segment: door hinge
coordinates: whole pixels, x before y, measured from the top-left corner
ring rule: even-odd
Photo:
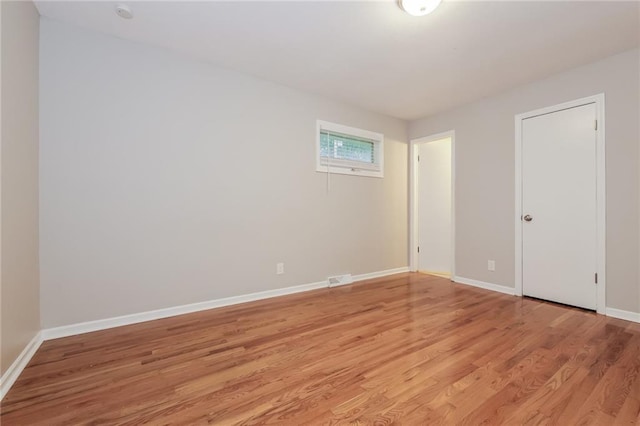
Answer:
[[[420,158],[419,154],[417,158],[418,162],[420,162]]]
[[[596,119],[595,121],[594,128],[597,132],[598,129],[598,120]]]
[[[595,273],[595,284],[599,283],[598,282],[598,275],[599,274]]]
[[[418,254],[420,252],[420,248],[418,245],[417,250]]]

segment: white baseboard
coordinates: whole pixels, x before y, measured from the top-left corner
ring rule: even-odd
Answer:
[[[321,281],[314,283],[259,292],[243,295],[211,300],[138,313],[57,327],[42,330],[43,340],[49,340],[127,325],[185,314],[221,307],[264,299],[324,288],[328,285],[326,281]]]
[[[515,295],[515,289],[510,287],[503,286],[462,277],[454,276],[451,280],[457,283],[464,284],[511,295]],[[605,315],[615,318],[633,322],[640,323],[640,313],[612,308],[607,307],[605,311]]]
[[[365,274],[355,275],[353,277],[354,282],[359,281],[383,277],[395,274],[409,272],[409,266],[391,269],[370,273]]]
[[[195,312],[253,301],[308,291],[328,287],[328,280],[313,283],[265,291],[184,305],[127,315],[92,321],[45,329],[41,332],[43,341],[122,326]],[[404,267],[371,273],[353,276],[353,281],[360,281],[408,271],[408,268]]]
[[[26,346],[20,354],[14,361],[0,379],[0,400],[2,400],[10,389],[36,352],[42,343],[43,342],[42,333],[38,332]]]
[[[178,306],[139,313],[57,327],[41,330],[28,344],[0,379],[0,401],[4,397],[38,349],[43,341],[122,326],[221,307],[286,295],[309,291],[328,287],[328,280],[318,282],[271,290]],[[408,267],[404,267],[353,276],[353,282],[392,275],[409,271]]]
[[[510,295],[515,295],[515,288],[485,282],[462,277],[454,276],[451,280],[457,283],[468,285],[480,288],[502,293]]]
[[[607,307],[605,311],[605,315],[608,316],[624,320],[633,322],[640,323],[640,313],[635,312],[616,309]]]

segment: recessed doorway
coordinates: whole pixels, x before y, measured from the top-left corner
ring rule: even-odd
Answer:
[[[454,151],[454,132],[452,131],[414,140],[411,143],[412,160],[411,189],[412,218],[411,223],[411,270],[451,278],[454,274]]]

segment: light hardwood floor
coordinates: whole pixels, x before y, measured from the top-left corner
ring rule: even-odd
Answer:
[[[443,278],[407,273],[357,284],[228,307],[45,342],[1,404],[1,425],[148,424],[357,424],[372,425],[479,424],[640,425],[640,325],[609,318],[578,309],[490,292],[452,283]]]

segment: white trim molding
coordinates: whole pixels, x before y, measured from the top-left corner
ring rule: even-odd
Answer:
[[[600,314],[607,314],[606,301],[606,212],[605,133],[605,95],[603,93],[591,96],[548,107],[516,115],[515,120],[515,213],[514,217],[515,225],[515,295],[523,296],[522,242],[522,121],[529,118],[589,104],[595,104],[596,108],[597,129],[596,136],[596,198],[597,202],[596,235],[597,252],[596,271],[598,277],[596,311]]]
[[[391,269],[370,273],[355,275],[353,277],[354,282],[366,280],[383,277],[396,274],[409,272],[409,267],[403,267]]]
[[[24,369],[35,354],[43,342],[42,333],[39,331],[27,345],[2,376],[0,379],[0,400],[2,400],[16,381]]]
[[[0,379],[0,401],[5,396],[41,345],[43,341],[60,338],[122,326],[128,325],[226,306],[304,292],[328,287],[328,280],[313,283],[271,290],[178,306],[110,318],[45,329],[38,333],[27,345],[22,352]],[[372,279],[401,273],[410,272],[408,267],[397,268],[352,276],[354,282]]]
[[[640,323],[640,313],[612,308],[606,307],[606,316],[633,322]]]
[[[48,340],[128,325],[165,318],[190,313],[264,299],[303,292],[328,287],[327,280],[308,284],[241,295],[177,306],[121,316],[79,323],[42,330],[43,340]]]
[[[409,271],[416,272],[418,268],[418,257],[417,253],[419,242],[418,231],[419,233],[418,190],[418,159],[417,150],[418,145],[449,138],[451,141],[451,255],[451,264],[449,273],[451,277],[455,276],[455,205],[456,167],[455,130],[452,130],[410,140],[409,150]]]
[[[45,329],[41,331],[43,340],[49,340],[122,326],[206,310],[216,308],[303,292],[329,287],[328,280],[319,282],[241,295],[183,305],[121,316],[79,323],[63,326]],[[353,276],[355,282],[409,271],[408,267],[398,268]]]
[[[475,287],[493,291],[498,292],[509,295],[516,295],[515,288],[481,281],[462,277],[457,276],[453,276],[452,281],[456,283],[467,285]]]

